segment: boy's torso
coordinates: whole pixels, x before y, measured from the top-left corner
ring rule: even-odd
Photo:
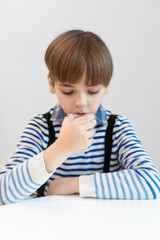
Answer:
[[[93,174],[97,172],[103,172],[104,164],[104,158],[105,139],[107,124],[105,125],[101,125],[97,124],[95,128],[96,132],[94,136],[94,141],[92,145],[86,150],[80,153],[68,158],[61,166],[57,168],[53,175],[52,175],[48,181],[48,183],[53,180],[58,178],[65,177],[76,177],[82,175],[89,175]],[[111,154],[110,165],[109,171],[111,172],[113,171],[117,171],[121,169],[117,156],[116,151],[114,153],[114,146],[113,146]],[[61,127],[61,122],[52,121],[55,133],[55,139],[57,139],[58,138]],[[107,119],[111,115],[111,111],[107,110],[105,112]],[[53,108],[50,111],[51,117],[53,113]],[[45,140],[48,141],[48,139]]]

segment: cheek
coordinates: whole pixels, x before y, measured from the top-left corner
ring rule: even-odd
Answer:
[[[94,110],[96,111],[100,105],[102,100],[103,95],[102,97],[102,95],[98,95],[93,97],[90,99],[90,107]]]
[[[102,99],[102,96],[100,95],[96,95],[92,97],[90,101],[92,104],[96,104],[96,105],[100,103]]]
[[[70,111],[71,106],[73,106],[73,102],[72,98],[69,97],[61,94],[61,96],[60,94],[58,98],[60,105],[61,103],[62,108],[67,112]]]
[[[97,108],[97,105],[99,105],[99,98],[95,97],[94,97],[90,99],[89,104],[91,108],[92,106],[92,109]]]

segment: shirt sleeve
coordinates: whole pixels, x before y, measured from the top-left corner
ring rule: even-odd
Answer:
[[[116,154],[121,169],[119,171],[106,173],[96,173],[92,175],[80,176],[79,181],[80,197],[89,197],[115,199],[155,199],[160,197],[160,176],[154,163],[143,147],[127,117],[122,116],[118,116],[113,130],[112,143],[112,152],[111,157]]]
[[[54,173],[48,173],[46,170],[43,155],[43,150],[47,147],[48,141],[48,127],[45,119],[43,119],[41,115],[37,115],[28,123],[22,134],[14,152],[0,173],[0,204],[4,204],[16,202],[34,194],[37,189],[44,183],[48,180],[48,178]]]

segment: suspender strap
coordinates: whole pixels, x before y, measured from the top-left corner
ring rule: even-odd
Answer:
[[[49,140],[47,148],[48,147],[55,141],[55,133],[54,128],[51,121],[50,120],[50,112],[48,112],[44,114],[43,115],[47,122],[49,130]],[[44,183],[37,191],[37,197],[45,196],[44,195],[44,191],[46,183]]]
[[[109,118],[108,122],[108,126],[106,131],[105,142],[105,154],[104,165],[104,169],[103,171],[104,173],[109,172],[110,163],[110,159],[112,147],[112,137],[114,124],[116,119],[117,115],[111,115]],[[47,122],[49,130],[49,137],[48,148],[55,140],[55,133],[54,128],[51,121],[50,120],[50,112],[44,114],[43,115]],[[37,191],[37,196],[39,197],[44,196],[44,191],[46,183],[44,183]]]
[[[54,128],[51,121],[50,120],[50,112],[46,112],[48,113],[43,114],[44,118],[48,121],[47,122],[49,129],[49,137],[48,148],[55,140],[55,133]]]
[[[106,131],[105,142],[105,152],[104,167],[103,172],[105,173],[109,172],[110,162],[111,153],[112,147],[112,137],[114,124],[117,117],[117,115],[111,115],[109,118],[108,122],[108,126]]]

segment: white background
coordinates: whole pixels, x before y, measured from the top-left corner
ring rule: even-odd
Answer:
[[[103,98],[103,105],[114,113],[125,114],[129,118],[144,146],[155,162],[160,171],[159,143],[160,127],[159,121],[160,115],[160,94],[159,96],[160,79],[160,1],[156,0],[83,0],[78,1],[74,0],[60,0],[56,1],[52,0],[0,0],[0,113],[0,168],[8,158],[28,121],[37,113],[45,113],[57,103],[56,97],[54,97],[48,92],[47,77],[47,69],[44,62],[44,56],[46,49],[51,41],[59,34],[70,29],[81,29],[95,32],[103,39],[109,48],[113,57],[114,65],[114,72],[109,94]]]

